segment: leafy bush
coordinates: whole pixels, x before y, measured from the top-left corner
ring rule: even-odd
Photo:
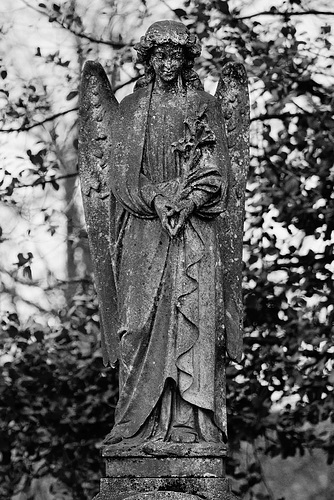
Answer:
[[[31,331],[20,327],[17,316],[13,314],[2,320],[2,348],[8,351],[0,379],[0,430],[1,474],[4,479],[0,487],[1,498],[10,498],[16,483],[26,474],[30,476],[42,476],[49,473],[69,486],[75,499],[91,498],[98,488],[98,481],[102,474],[102,462],[99,456],[99,445],[112,426],[118,386],[116,372],[103,367],[97,338],[98,322],[96,303],[88,296],[83,294],[75,298],[70,310],[61,317],[62,327],[55,329],[42,329]]]
[[[259,11],[252,10],[254,2],[186,0],[173,12],[160,0],[155,5],[168,10],[166,15],[183,20],[199,37],[205,49],[197,65],[201,78],[210,74],[213,82],[226,61],[237,60],[245,64],[249,77],[251,101],[251,162],[247,195],[245,234],[244,302],[245,306],[245,354],[242,364],[229,366],[227,371],[230,445],[237,453],[243,442],[253,446],[254,453],[248,464],[236,453],[229,461],[228,471],[236,479],[235,488],[255,499],[255,485],[264,479],[257,451],[268,457],[297,457],[315,449],[322,451],[330,464],[334,456],[333,326],[334,322],[334,246],[333,93],[332,52],[333,44],[331,3],[325,0],[315,3],[292,0],[269,2]],[[30,62],[39,74],[28,81],[20,65],[15,66],[6,49],[0,62],[1,100],[7,119],[1,132],[6,149],[0,183],[1,206],[6,208],[11,223],[1,220],[0,244],[7,254],[13,241],[12,221],[26,222],[30,204],[32,214],[39,216],[37,227],[43,226],[43,246],[48,234],[56,247],[66,237],[68,285],[53,277],[58,274],[49,261],[42,279],[44,297],[54,300],[54,289],[67,288],[66,299],[72,296],[77,285],[81,291],[58,316],[56,304],[51,313],[27,293],[20,299],[44,318],[54,315],[57,326],[42,328],[32,321],[20,326],[16,314],[3,318],[1,342],[0,408],[1,496],[9,499],[16,483],[22,485],[22,477],[51,474],[68,486],[76,499],[91,498],[102,472],[98,446],[112,425],[117,389],[116,373],[102,366],[98,337],[98,316],[94,296],[82,276],[82,265],[89,274],[86,238],[77,204],[73,202],[75,190],[78,69],[85,59],[101,58],[115,89],[127,94],[143,69],[132,63],[132,36],[145,30],[141,24],[150,12],[145,2],[137,1],[139,15],[134,14],[133,2],[127,2],[128,14],[117,10],[121,2],[44,2],[35,6],[26,4],[27,12],[39,23],[42,19],[68,43],[51,50],[48,37],[31,42]],[[1,262],[2,292],[11,302],[24,287],[39,286],[39,280],[33,281],[37,257],[19,245],[14,272],[11,261]],[[12,34],[9,28],[4,41]],[[27,234],[32,228],[24,225]]]

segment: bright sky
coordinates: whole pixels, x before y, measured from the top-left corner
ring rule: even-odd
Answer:
[[[78,61],[74,35],[65,31],[31,8],[38,8],[39,0],[1,0],[0,15],[2,19],[4,36],[2,42],[5,63],[8,69],[8,77],[4,83],[10,87],[11,99],[19,99],[23,85],[32,80],[49,88],[50,114],[70,109],[76,105],[76,100],[66,101],[69,90],[77,90],[77,77],[81,61]],[[0,265],[10,273],[16,269],[17,253],[34,253],[32,268],[35,287],[25,285],[22,276],[23,284],[15,285],[9,274],[5,273],[2,278],[7,288],[12,288],[17,298],[21,294],[28,300],[46,309],[57,308],[62,304],[62,296],[56,293],[46,294],[41,289],[66,278],[65,268],[66,248],[65,212],[69,207],[65,201],[63,187],[57,192],[47,187],[45,191],[33,189],[22,189],[17,191],[16,198],[22,209],[18,218],[17,207],[1,206],[1,223],[6,241],[0,245]],[[119,35],[126,40],[137,40],[155,20],[170,17],[170,7],[180,7],[180,2],[175,0],[164,1],[148,0],[147,7],[153,13],[151,17],[142,21],[144,11],[143,2],[137,0],[116,2],[117,7],[105,7],[105,0],[76,0],[80,11],[85,15],[88,31],[98,31],[106,40],[111,32],[115,41]],[[4,167],[14,173],[27,163],[27,150],[38,151],[37,140],[49,140],[50,126],[45,129],[37,129],[28,134],[0,135],[1,157]],[[321,17],[304,15],[298,29],[315,38],[324,22]],[[243,15],[248,15],[267,9],[268,0],[230,0],[230,6],[243,4]],[[65,148],[70,134],[74,113],[66,116],[56,128],[58,147]],[[47,55],[58,51],[63,61],[70,60],[70,65],[66,69],[46,63]],[[324,0],[303,1],[303,7],[330,10],[332,2]],[[46,230],[43,214],[49,214],[55,227],[54,236]],[[100,46],[98,55],[102,60],[108,58],[111,50],[108,46]],[[0,304],[0,311],[11,307],[9,295],[3,294]],[[30,315],[35,309],[32,304],[29,308],[19,301],[18,306],[24,316]],[[67,166],[73,170],[76,159],[66,156]],[[78,184],[76,184],[71,202],[79,196]],[[117,94],[119,99],[129,92],[129,88],[125,88]],[[259,21],[266,23],[273,22],[271,18],[264,16]],[[43,57],[34,56],[38,46]],[[273,0],[270,4],[281,5],[281,0]],[[282,233],[282,242],[287,236]],[[70,78],[69,83],[66,78],[68,73]]]

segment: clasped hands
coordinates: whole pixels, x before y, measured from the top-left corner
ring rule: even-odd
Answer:
[[[163,195],[157,195],[154,201],[154,206],[157,214],[161,222],[162,226],[172,238],[176,236],[180,231],[183,227],[186,221],[195,209],[195,204],[193,201],[185,199],[175,203],[171,201]]]

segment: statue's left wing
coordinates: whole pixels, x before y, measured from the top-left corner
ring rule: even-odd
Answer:
[[[230,170],[228,174],[227,205],[225,216],[221,219],[220,238],[220,245],[223,249],[224,271],[224,295],[225,315],[226,347],[229,355],[233,360],[240,361],[242,353],[242,318],[243,314],[242,301],[242,255],[245,195],[247,175],[249,164],[249,97],[246,71],[242,64],[229,62],[223,68],[215,96],[220,100],[224,117],[230,161]]]
[[[118,344],[116,335],[117,323],[117,298],[110,249],[113,242],[110,241],[109,221],[115,200],[109,188],[108,175],[112,145],[112,133],[118,112],[118,103],[112,91],[107,75],[100,64],[89,60],[84,66],[80,91],[80,100],[79,115],[80,119],[79,140],[79,169],[83,201],[88,237],[92,260],[100,313],[101,339],[104,363],[113,365],[117,359]]]

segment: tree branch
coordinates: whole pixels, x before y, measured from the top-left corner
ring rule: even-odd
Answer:
[[[261,479],[268,493],[270,500],[275,500],[275,496],[268,482],[263,469],[262,463],[259,457],[257,448],[256,447],[255,443],[252,443],[253,447],[253,449],[254,457],[258,465],[260,472]]]
[[[74,277],[70,279],[66,280],[56,279],[54,285],[43,286],[40,282],[44,280],[32,280],[28,281],[20,278],[20,277],[14,275],[6,269],[0,267],[0,273],[6,274],[10,279],[14,281],[15,284],[19,284],[26,285],[32,287],[36,287],[44,291],[50,291],[60,287],[67,286],[71,284],[82,284],[80,283],[89,284],[93,284],[92,276],[78,277]],[[13,285],[10,289],[14,289]],[[0,284],[3,285],[3,283]]]
[[[315,113],[308,112],[300,113],[292,113],[286,112],[284,113],[279,113],[265,114],[259,115],[250,119],[251,122],[261,121],[265,121],[273,119],[278,119],[282,120],[287,119],[291,119],[306,116],[315,116]]]
[[[48,12],[28,4],[25,0],[21,0],[27,7],[45,16],[49,19],[49,22],[55,22],[63,28],[67,30],[76,36],[81,38],[86,39],[94,43],[103,44],[113,47],[115,49],[119,49],[129,45],[122,42],[118,42],[109,40],[98,39],[92,36],[82,32],[78,32],[70,26],[65,24],[57,18],[53,17],[51,18]]]
[[[0,133],[22,132],[31,130],[32,129],[36,127],[40,126],[57,118],[65,115],[71,112],[78,111],[79,107],[76,107],[71,109],[60,112],[45,118],[45,119],[39,122],[34,123],[30,125],[23,126],[15,128],[1,129],[0,128]]]
[[[70,26],[66,25],[59,20],[60,19],[55,19],[54,21],[63,28],[69,31],[76,36],[85,39],[94,43],[107,45],[112,47],[112,48],[117,50],[118,49],[123,48],[127,46],[131,46],[131,44],[126,44],[122,42],[110,41],[102,39],[98,39],[94,37],[93,36],[82,32],[78,32]]]
[[[50,291],[55,289],[59,289],[61,287],[67,287],[68,285],[75,284],[84,284],[91,285],[93,284],[93,280],[86,277],[81,277],[83,278],[77,277],[79,278],[74,278],[67,280],[57,280],[57,282],[53,285],[48,286],[41,289],[44,291]]]
[[[278,10],[268,11],[262,11],[254,14],[243,16],[238,17],[234,17],[233,19],[238,20],[245,20],[260,16],[277,16],[290,17],[294,16],[313,15],[327,15],[331,16],[334,15],[334,10],[333,12],[329,11],[319,11],[312,9],[307,11],[290,12],[292,11],[280,12]]]
[[[31,184],[20,184],[15,186],[15,189],[29,187],[41,186],[45,185],[49,183],[58,182],[56,181],[61,180],[76,177],[78,176],[78,172],[74,172],[74,173],[67,174],[38,182],[38,183],[35,182]]]
[[[4,133],[23,132],[28,131],[36,127],[43,125],[48,122],[52,121],[55,119],[65,115],[71,112],[76,112],[79,110],[79,106],[71,109],[60,112],[45,118],[45,119],[35,123],[28,125],[15,128],[8,128],[0,129],[0,133]],[[138,80],[142,75],[136,75],[125,82],[118,85],[113,88],[114,92]]]
[[[138,80],[142,75],[138,75],[136,76],[129,79],[129,80],[114,87],[113,90],[115,92],[120,89]]]
[[[172,12],[173,12],[174,15],[177,15],[175,12],[175,9],[172,8],[166,1],[167,0],[161,0],[162,3]],[[177,17],[180,19],[180,17],[178,16]]]

